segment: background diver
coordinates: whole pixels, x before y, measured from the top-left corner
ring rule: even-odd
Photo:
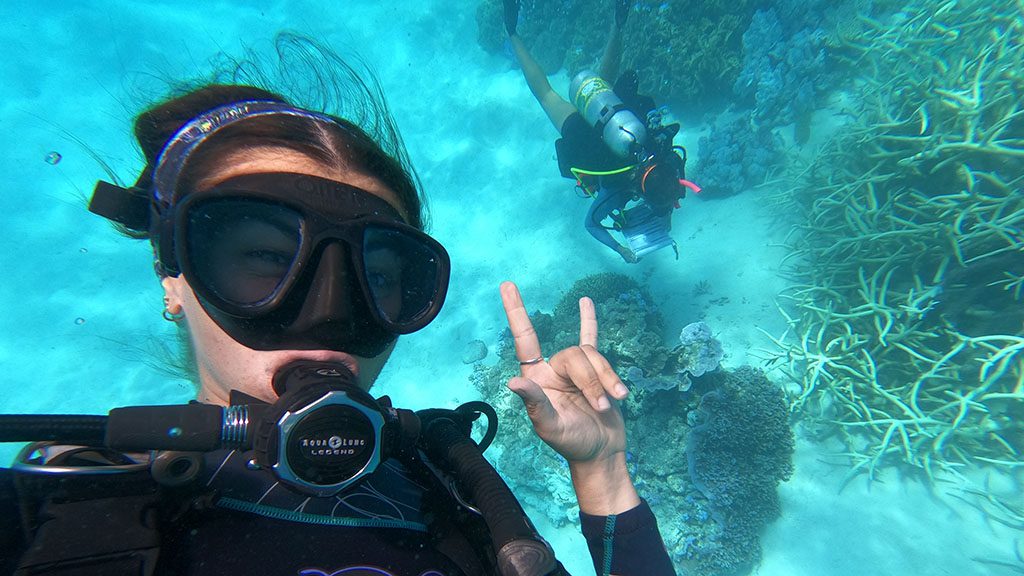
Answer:
[[[663,124],[662,112],[650,97],[638,93],[638,79],[634,70],[627,71],[611,86],[604,80],[618,77],[623,30],[629,10],[629,1],[614,0],[614,20],[598,73],[583,69],[570,83],[571,103],[553,90],[542,68],[534,59],[518,34],[519,0],[503,0],[505,25],[511,45],[530,89],[561,137],[555,142],[560,174],[576,181],[577,187],[594,200],[587,213],[585,227],[594,238],[617,252],[627,263],[635,263],[645,254],[670,245],[679,253],[669,234],[672,210],[679,207],[678,201],[685,196],[686,187],[698,193],[700,188],[685,179],[685,149],[673,145],[673,138],[680,128],[677,123]],[[610,230],[621,231],[624,244],[613,238]],[[610,218],[611,226],[604,224]]]

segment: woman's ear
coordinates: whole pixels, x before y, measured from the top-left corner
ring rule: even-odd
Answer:
[[[165,276],[161,281],[162,286],[164,290],[164,299],[165,311],[172,315],[178,315],[182,313],[184,302],[184,291],[188,289],[183,277],[180,275],[176,277]]]

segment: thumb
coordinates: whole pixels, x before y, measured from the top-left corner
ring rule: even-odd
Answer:
[[[530,418],[536,427],[541,423],[553,422],[557,417],[557,413],[541,387],[529,378],[521,377],[512,377],[506,386],[522,400]]]

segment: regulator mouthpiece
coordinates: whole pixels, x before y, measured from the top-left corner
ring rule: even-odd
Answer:
[[[330,362],[298,361],[281,367],[271,383],[281,397],[263,413],[253,445],[257,463],[272,470],[283,482],[299,492],[322,497],[335,495],[374,471],[395,449],[396,427],[400,427],[396,411],[382,406],[371,396],[358,386],[356,377],[344,364]]]

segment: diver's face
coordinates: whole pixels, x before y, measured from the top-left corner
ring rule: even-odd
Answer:
[[[222,330],[204,310],[184,275],[165,278],[162,282],[167,300],[167,309],[173,313],[183,312],[194,350],[200,381],[199,402],[228,405],[230,391],[234,389],[269,402],[277,397],[271,386],[273,376],[280,367],[299,359],[339,362],[348,366],[357,377],[361,387],[368,390],[379,374],[394,347],[393,342],[378,356],[370,358],[359,357],[342,351],[320,350],[285,350],[257,351],[242,345]],[[340,182],[363,189],[387,201],[408,219],[404,209],[396,194],[375,178],[361,172],[335,167],[327,167],[300,153],[286,148],[270,147],[254,149],[228,156],[216,171],[196,184],[198,189],[207,189],[231,178],[247,174],[285,172],[305,174]]]

